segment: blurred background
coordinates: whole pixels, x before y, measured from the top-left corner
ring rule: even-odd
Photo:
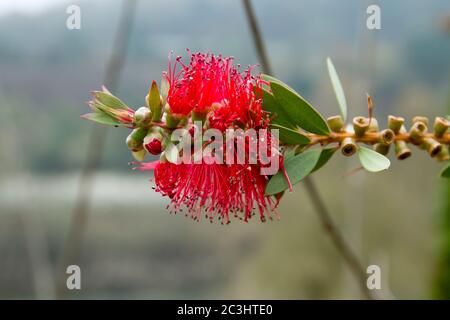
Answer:
[[[106,129],[106,144],[95,172],[85,226],[70,264],[80,265],[83,289],[58,293],[54,286],[61,273],[60,267],[79,193],[80,180],[92,135],[101,134],[79,116],[89,110],[84,102],[90,99],[90,92],[105,83],[105,70],[112,54],[117,53],[115,38],[125,1],[1,0],[0,8],[0,298],[52,299],[57,298],[232,299],[358,299],[363,298],[353,277],[323,230],[301,183],[296,186],[294,193],[286,195],[279,209],[281,220],[262,224],[257,218],[247,223],[233,221],[228,227],[171,215],[166,210],[167,201],[151,189],[151,173],[133,172],[127,162],[133,160],[124,142],[128,130],[117,128]],[[261,27],[274,73],[297,90],[327,117],[339,113],[326,68],[326,57],[332,57],[346,91],[350,116],[366,115],[366,91],[372,95],[377,119],[385,127],[387,114],[401,115],[409,120],[414,114],[432,118],[449,113],[450,45],[450,2],[442,0],[348,1],[316,0],[256,0],[253,5]],[[365,266],[376,264],[382,268],[382,297],[395,299],[450,298],[450,185],[437,177],[442,166],[415,148],[412,157],[404,162],[393,160],[390,170],[376,175],[364,172],[343,176],[358,166],[357,158],[348,159],[337,154],[327,166],[313,176],[336,222]],[[242,66],[259,63],[241,1],[175,0],[140,0],[134,8],[126,53],[114,93],[136,109],[142,105],[152,79],[160,80],[170,50],[185,56],[185,48],[234,56]],[[371,3],[381,6],[381,30],[366,29],[367,8]],[[81,10],[81,30],[66,29],[67,6],[77,4]]]

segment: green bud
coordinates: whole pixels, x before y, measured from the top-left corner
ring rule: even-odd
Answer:
[[[442,149],[442,145],[438,142],[435,140],[431,138],[425,138],[422,143],[421,147],[426,150],[427,150],[430,156],[433,157],[437,156],[441,151]]]
[[[407,146],[406,142],[404,141],[398,140],[400,141],[395,141],[395,148],[396,156],[398,160],[404,160],[410,157],[411,155],[411,151]]]
[[[126,140],[126,143],[129,149],[134,152],[141,151],[143,148],[143,142],[144,138],[146,135],[148,130],[143,128],[137,128],[132,131],[128,136]]]
[[[134,152],[139,151],[143,149],[143,147],[142,143],[140,143],[132,138],[131,133],[126,139],[126,144],[129,149]]]
[[[388,117],[388,128],[392,130],[396,134],[397,134],[401,131],[400,130],[404,123],[404,118],[400,117],[397,117],[390,115]]]
[[[144,161],[146,153],[146,151],[147,150],[143,149],[142,150],[134,152],[132,152],[133,157],[138,161]]]
[[[446,161],[450,160],[450,156],[449,147],[446,146],[445,145],[437,155],[436,158],[439,161]]]
[[[425,123],[421,121],[416,121],[410,130],[410,138],[412,143],[416,144],[416,145],[421,143],[424,135],[426,133],[427,129],[427,127]]]
[[[179,124],[182,119],[184,118],[177,115],[173,114],[172,115],[169,104],[166,103],[165,107],[166,117],[166,124],[167,128],[172,129],[176,128]]]
[[[131,133],[132,137],[137,141],[142,143],[149,130],[144,128],[136,128],[138,129],[134,129]]]
[[[361,117],[355,117],[353,120],[353,125],[354,131],[356,136],[360,137],[363,136],[368,129],[369,127],[369,122],[367,118],[363,117],[359,116]]]
[[[375,151],[383,155],[387,155],[389,151],[390,147],[390,145],[387,145],[382,143],[378,143],[374,145],[373,148]]]
[[[434,128],[434,132],[436,137],[442,137],[447,131],[450,126],[450,121],[442,117],[436,117],[435,119]]]
[[[152,112],[152,120],[157,122],[161,121],[163,111],[162,108],[162,102],[159,91],[156,81],[153,80],[147,96],[146,97],[146,102],[148,106]]]
[[[334,116],[327,118],[327,121],[328,125],[332,131],[338,133],[342,131],[343,131],[344,126],[344,122],[341,116],[339,115],[335,116]]]

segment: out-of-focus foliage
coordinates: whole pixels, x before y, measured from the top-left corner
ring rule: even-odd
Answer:
[[[96,177],[88,228],[82,247],[83,291],[71,293],[71,297],[158,298],[359,298],[358,288],[321,228],[300,182],[293,194],[286,193],[279,209],[280,221],[247,224],[233,223],[227,227],[193,222],[182,216],[171,216],[165,210],[166,203],[149,188],[151,176],[131,171],[126,162],[132,161],[126,146],[117,147],[117,141],[125,141],[124,129],[110,128],[100,166],[102,173]],[[77,190],[78,174],[85,158],[91,124],[78,118],[88,110],[84,102],[90,99],[89,91],[102,85],[105,63],[109,59],[121,1],[79,1],[82,14],[82,30],[65,29],[66,5],[61,5],[35,16],[11,15],[0,18],[0,189],[0,297],[53,297],[42,289],[47,274],[52,276],[64,241]],[[361,0],[334,1],[298,0],[257,0],[254,4],[268,47],[268,51],[276,76],[286,81],[325,116],[337,115],[338,111],[324,62],[327,56],[332,56],[346,94],[349,118],[366,112],[366,91],[374,98],[377,119],[393,114],[409,117],[420,114],[431,118],[443,114],[450,70],[450,38],[437,28],[442,15],[450,11],[450,2],[440,0],[402,0],[382,2],[382,30],[372,32],[366,29],[366,7]],[[331,161],[314,176],[336,221],[364,262],[381,266],[384,297],[427,298],[435,264],[434,245],[442,225],[434,223],[431,212],[441,205],[442,197],[437,188],[440,166],[418,153],[402,163],[392,161],[391,170],[374,175],[361,172],[344,177],[345,173],[359,166],[358,159],[343,159],[337,152]],[[188,46],[193,51],[210,51],[234,56],[243,66],[258,63],[240,1],[178,0],[139,1],[130,48],[117,94],[133,109],[143,106],[152,79],[159,80],[170,50],[181,55]]]

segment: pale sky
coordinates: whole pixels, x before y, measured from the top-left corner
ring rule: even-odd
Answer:
[[[52,7],[53,6],[63,3],[68,3],[68,0],[0,0],[0,16],[3,16],[12,13],[34,14],[38,14],[43,11]]]

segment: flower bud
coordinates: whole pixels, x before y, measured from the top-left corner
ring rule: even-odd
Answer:
[[[144,161],[146,153],[146,151],[147,150],[143,149],[142,150],[134,152],[132,152],[133,157],[138,161],[142,162],[143,161]]]
[[[155,155],[159,155],[163,150],[163,137],[160,131],[156,127],[155,129],[150,131],[145,137],[143,143],[145,148],[150,154]]]
[[[423,137],[427,130],[427,126],[421,121],[418,121],[414,123],[410,130],[410,138],[412,143],[416,144],[420,144],[420,143],[423,138]]]
[[[450,126],[450,121],[442,117],[437,117],[435,118],[434,127],[434,133],[436,137],[442,137],[447,131]]]
[[[130,133],[126,139],[126,143],[128,147],[132,152],[136,152],[142,150],[143,148],[143,141],[145,136],[147,132],[147,130],[143,128],[138,128],[136,129],[135,129]]]
[[[411,155],[411,151],[407,146],[406,142],[401,140],[395,142],[395,148],[396,156],[398,160],[403,160],[409,158]]]
[[[381,143],[376,143],[373,147],[374,150],[379,153],[383,155],[387,155],[389,151],[390,147],[389,143],[388,145]]]
[[[397,117],[390,115],[388,117],[388,128],[392,130],[395,134],[397,134],[401,131],[400,130],[404,123],[404,118],[400,117]]]
[[[440,152],[437,154],[436,159],[439,161],[446,161],[450,160],[450,155],[449,148],[445,146],[443,147],[442,147]]]
[[[148,125],[151,121],[151,111],[146,107],[142,107],[135,111],[134,119],[136,126],[140,127]]]
[[[328,125],[333,132],[338,133],[343,131],[344,123],[344,122],[341,116],[339,115],[335,116],[334,116],[327,118],[327,121]]]
[[[421,146],[423,149],[427,150],[430,156],[433,157],[437,156],[440,152],[442,148],[442,145],[438,142],[432,138],[425,138]]]
[[[180,122],[183,118],[183,116],[177,115],[172,113],[170,107],[168,103],[167,102],[165,107],[166,117],[166,126],[171,129],[176,128]]]

